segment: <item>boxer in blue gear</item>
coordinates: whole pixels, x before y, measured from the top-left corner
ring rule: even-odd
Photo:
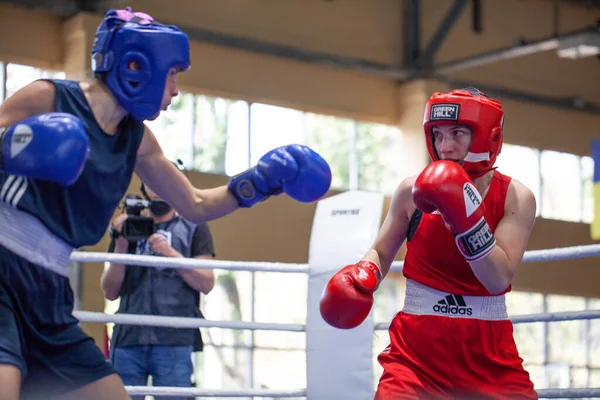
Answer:
[[[229,185],[199,190],[164,156],[154,135],[142,121],[155,119],[178,94],[175,76],[191,67],[188,36],[176,27],[159,24],[146,14],[127,10],[109,10],[98,28],[92,51],[93,80],[83,82],[60,80],[38,80],[18,91],[0,106],[0,302],[0,399],[35,399],[44,398],[116,400],[129,398],[121,380],[91,338],[84,333],[73,316],[73,296],[67,276],[70,254],[74,249],[95,244],[101,239],[135,172],[143,182],[191,222],[200,222],[215,219],[283,192],[302,202],[319,200],[329,188],[331,177],[329,166],[319,155],[305,146],[295,145],[285,146],[267,153],[257,166],[234,178]]]

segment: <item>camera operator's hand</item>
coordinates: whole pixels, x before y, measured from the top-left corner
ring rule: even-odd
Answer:
[[[183,257],[179,252],[172,248],[168,241],[166,237],[160,233],[154,233],[148,238],[147,243],[149,245],[153,252],[161,255],[167,257]]]
[[[120,235],[115,239],[115,252],[122,253],[126,253],[128,248],[129,242],[121,235],[123,231],[123,227],[125,220],[127,220],[128,216],[125,212],[115,218],[112,224],[112,229]]]

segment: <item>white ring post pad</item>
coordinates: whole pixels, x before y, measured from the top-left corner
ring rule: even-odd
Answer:
[[[324,287],[333,274],[346,265],[357,263],[372,245],[380,228],[384,196],[376,193],[356,191],[350,191],[318,201],[312,228],[309,253],[309,274],[307,304],[306,340],[307,358],[307,400],[328,399],[362,400],[374,397],[373,356],[372,346],[374,327],[372,314],[359,326],[350,330],[341,330],[329,326],[320,315],[319,303]]]

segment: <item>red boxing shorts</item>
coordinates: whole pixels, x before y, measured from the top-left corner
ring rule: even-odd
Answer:
[[[524,369],[513,338],[513,327],[507,316],[504,296],[461,296],[438,291],[419,284],[408,279],[404,310],[397,314],[389,328],[390,344],[377,358],[384,370],[380,379],[375,400],[423,399],[538,399],[528,373]]]

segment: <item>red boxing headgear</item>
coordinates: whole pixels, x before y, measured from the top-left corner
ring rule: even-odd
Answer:
[[[463,167],[468,174],[473,178],[481,176],[493,169],[494,164],[502,146],[503,137],[502,132],[504,116],[501,103],[486,96],[474,87],[465,89],[455,90],[448,93],[434,93],[426,105],[424,117],[424,128],[429,155],[433,161],[440,159],[435,150],[433,138],[432,128],[436,126],[449,125],[468,125],[472,131],[472,139],[469,151],[464,160]]]

